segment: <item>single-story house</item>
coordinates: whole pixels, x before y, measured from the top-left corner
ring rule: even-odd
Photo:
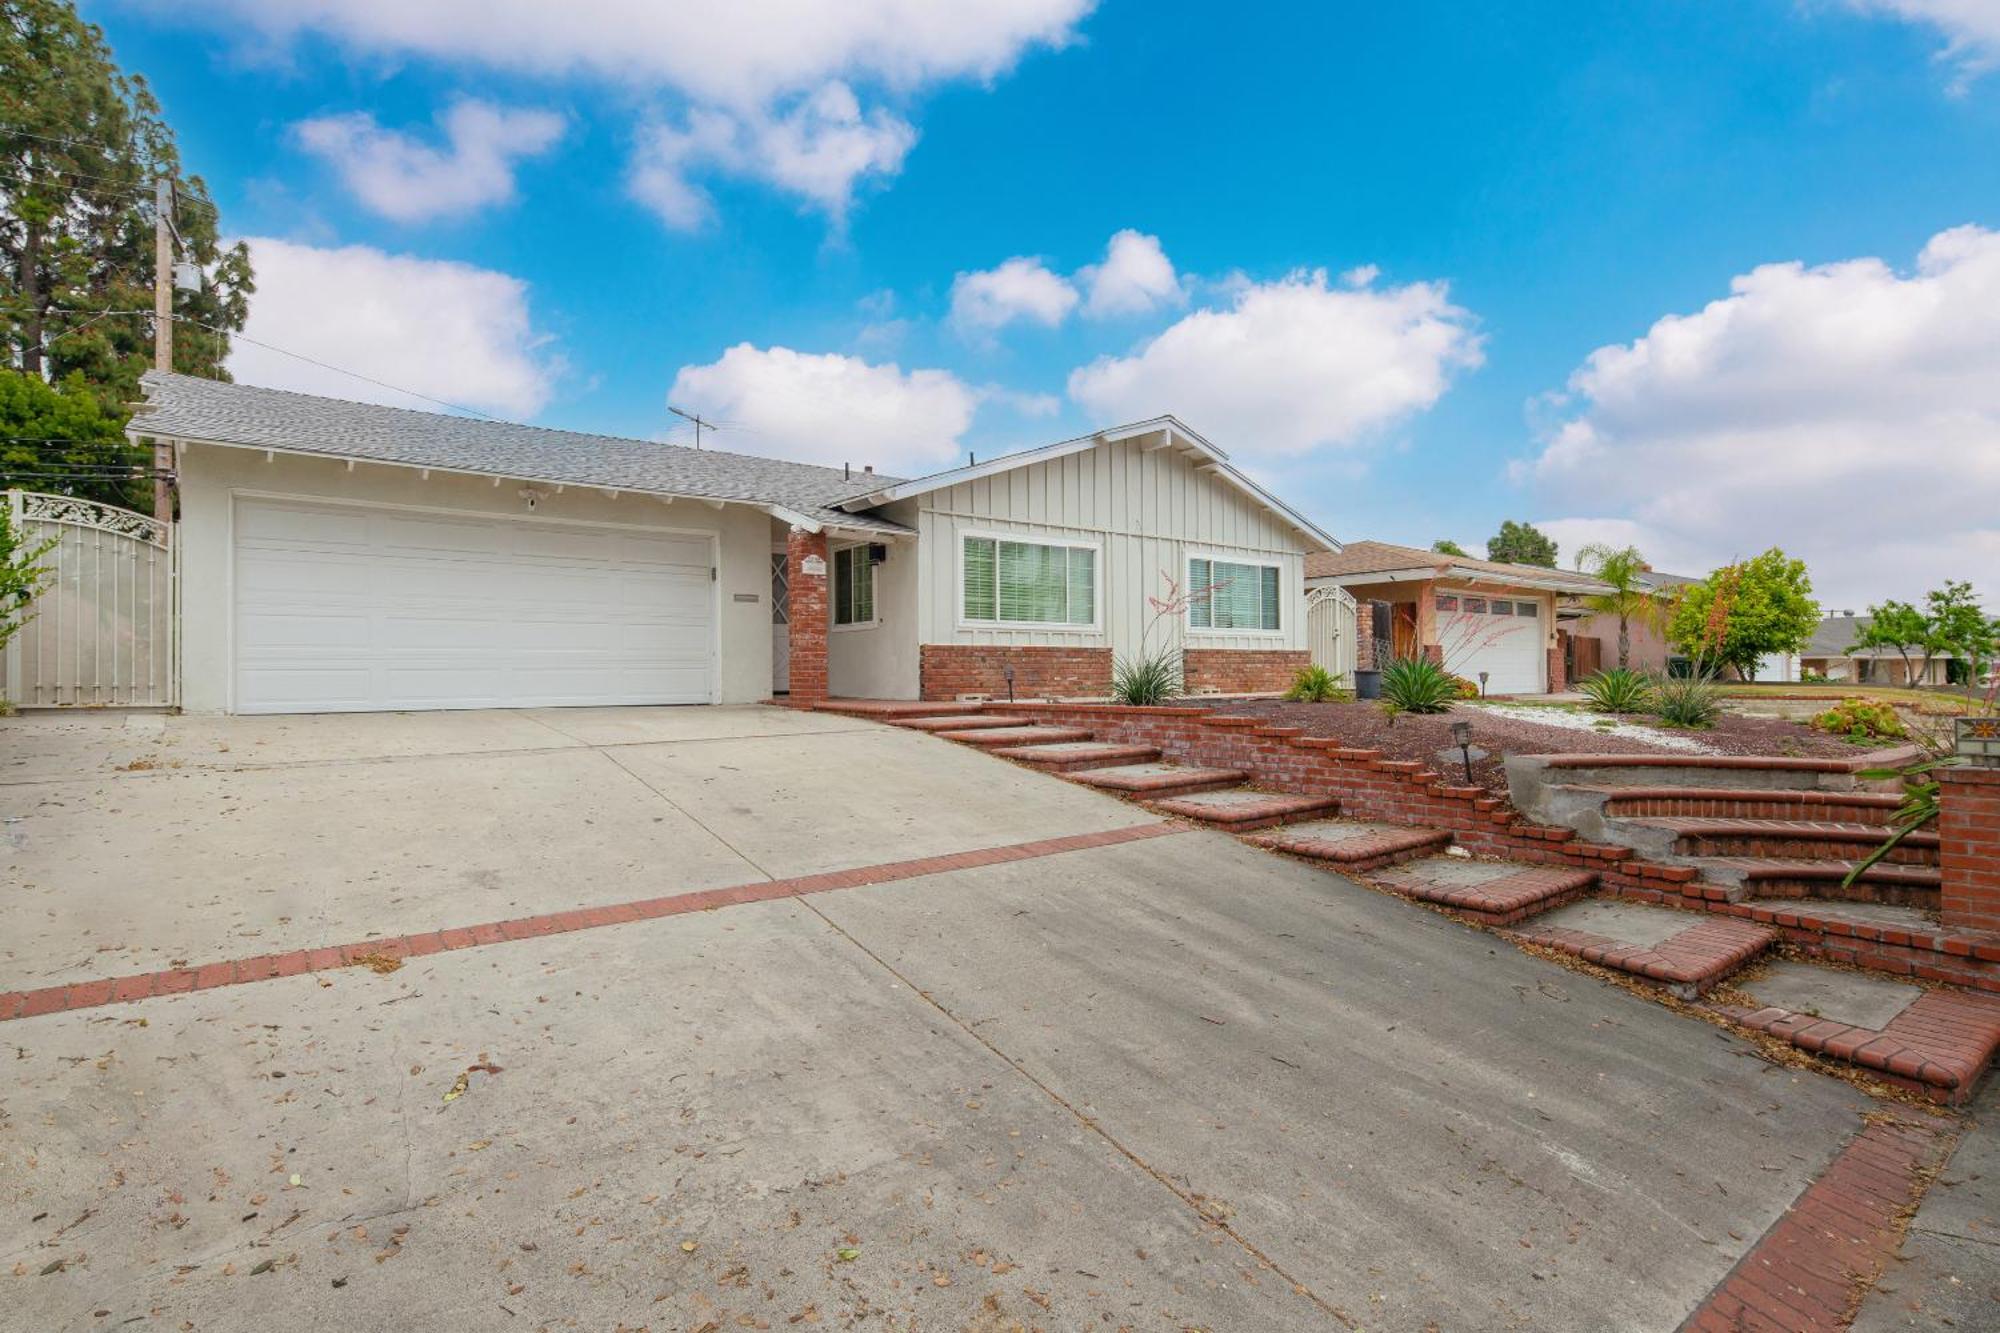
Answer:
[[[1307,587],[1338,587],[1357,599],[1360,655],[1363,667],[1423,655],[1457,675],[1480,683],[1489,695],[1521,695],[1560,691],[1566,687],[1564,658],[1557,631],[1557,604],[1562,597],[1603,591],[1604,585],[1586,576],[1556,569],[1455,556],[1377,541],[1360,541],[1306,558]]]
[[[1563,597],[1558,609],[1569,679],[1576,682],[1597,670],[1618,666],[1619,623],[1615,616],[1593,613],[1581,605],[1579,595]],[[1670,671],[1681,654],[1667,642],[1659,627],[1642,619],[1628,618],[1628,666],[1633,670],[1664,674]],[[1638,579],[1642,586],[1665,604],[1679,588],[1702,582],[1698,579],[1645,568]]]
[[[1949,682],[1953,654],[1943,653],[1933,656],[1927,671],[1921,651],[1912,648],[1908,662],[1898,650],[1888,647],[1857,647],[1856,641],[1872,622],[1872,617],[1850,614],[1826,616],[1799,657],[1801,668],[1835,682],[1900,686],[1911,685],[1941,685]]]
[[[1304,561],[1340,549],[1329,535],[1243,475],[1221,450],[1169,416],[904,481],[844,468],[371,405],[151,371],[129,434],[171,447],[180,500],[181,700],[191,712],[277,712],[760,701],[782,693],[801,703],[832,695],[903,698],[1103,696],[1117,655],[1178,650],[1190,688],[1241,692],[1281,688],[1308,659]]]

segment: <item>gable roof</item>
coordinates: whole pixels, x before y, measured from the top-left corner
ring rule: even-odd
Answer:
[[[1304,570],[1307,580],[1323,579],[1345,583],[1387,582],[1438,578],[1589,594],[1606,591],[1608,586],[1586,575],[1549,568],[1450,555],[1380,541],[1356,541],[1333,553],[1308,555]]]
[[[1807,647],[1798,655],[1802,658],[1900,658],[1901,654],[1896,649],[1888,647],[1855,647],[1855,641],[1872,623],[1872,617],[1861,615],[1836,615],[1825,617],[1815,631]],[[1933,660],[1951,660],[1954,655],[1946,651],[1931,654]],[[1922,655],[1913,650],[1913,657]]]
[[[147,400],[128,427],[128,434],[507,478],[754,505],[814,530],[830,527],[898,534],[909,530],[889,520],[836,507],[842,499],[883,484],[882,477],[778,459],[370,404],[230,383],[154,370],[141,377]]]
[[[853,512],[913,497],[996,474],[1051,461],[1110,443],[1156,434],[1177,451],[1202,460],[1197,466],[1270,510],[1323,550],[1338,553],[1342,543],[1266,490],[1230,463],[1225,452],[1169,414],[1140,422],[1107,428],[1074,438],[911,480],[878,484],[868,492],[842,500],[840,507]]]

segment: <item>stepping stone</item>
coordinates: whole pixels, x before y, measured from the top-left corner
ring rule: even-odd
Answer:
[[[1777,938],[1776,931],[1738,919],[1609,900],[1579,902],[1547,912],[1519,933],[1526,939],[1605,967],[1656,982],[1681,999],[1695,999],[1769,947]]]
[[[1340,819],[1299,822],[1249,836],[1248,842],[1313,859],[1326,861],[1346,869],[1366,870],[1443,850],[1451,841],[1450,833],[1440,830]]]
[[[1528,866],[1507,862],[1483,862],[1451,857],[1431,857],[1392,868],[1377,876],[1377,882],[1397,892],[1433,904],[1449,907],[1489,924],[1504,925],[1532,916],[1575,898],[1595,885],[1597,876],[1593,871],[1547,866]]]
[[[1062,743],[1010,747],[994,750],[995,754],[1053,772],[1060,772],[1125,764],[1141,764],[1159,760],[1159,748],[1145,745],[1101,742],[1068,742]]]
[[[1240,770],[1192,767],[1165,763],[1142,763],[1076,770],[1069,775],[1077,781],[1101,789],[1148,797],[1164,797],[1234,787],[1243,782],[1248,775]]]
[[[1153,808],[1165,814],[1197,820],[1234,832],[1265,828],[1311,817],[1331,815],[1338,810],[1338,801],[1333,797],[1261,792],[1243,787],[1177,796],[1151,802]]]
[[[934,733],[945,738],[984,748],[1014,747],[1034,744],[1091,740],[1093,733],[1087,730],[1063,727],[1026,725],[1015,725],[1010,727],[950,731]]]
[[[1781,962],[1741,988],[1764,1007],[1717,1006],[1717,1011],[1743,1024],[1826,1058],[1848,1062],[1947,1104],[1967,1101],[2000,1046],[2000,998],[1952,991],[1929,991],[1883,978],[1794,962]]]
[[[1008,728],[1017,728],[1023,725],[1020,718],[994,714],[949,714],[945,715],[892,719],[892,724],[912,730],[931,732]]]

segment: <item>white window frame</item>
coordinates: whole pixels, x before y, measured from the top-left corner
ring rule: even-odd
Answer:
[[[1017,631],[1101,635],[1103,631],[1104,601],[1104,563],[1102,543],[1094,540],[1047,534],[1032,534],[981,529],[964,529],[957,534],[955,561],[956,573],[954,591],[956,625],[962,631],[1004,632]],[[996,546],[996,620],[972,620],[965,617],[966,543],[970,540],[987,540],[1053,547],[1085,549],[1092,552],[1093,589],[1092,594],[1093,618],[1090,623],[1007,621],[997,619],[998,573]]]
[[[1285,640],[1293,630],[1285,607],[1290,598],[1286,565],[1283,561],[1252,554],[1196,549],[1190,548],[1183,555],[1183,570],[1190,602],[1183,612],[1186,632],[1191,635],[1210,638],[1253,637],[1275,640]],[[1202,627],[1193,624],[1194,596],[1196,592],[1191,564],[1196,560],[1264,568],[1274,568],[1278,571],[1279,597],[1279,626],[1276,630]]]
[[[837,606],[838,554],[843,551],[861,551],[860,559],[867,563],[867,548],[871,543],[862,542],[831,546],[828,553],[828,625],[831,632],[846,632],[875,629],[882,625],[879,582],[875,579],[875,566],[869,565],[868,579],[870,583],[872,618],[865,621],[852,621],[844,624],[837,621]]]

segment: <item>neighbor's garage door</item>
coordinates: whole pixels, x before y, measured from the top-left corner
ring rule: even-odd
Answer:
[[[234,709],[239,712],[350,711],[604,704],[708,703],[714,699],[717,637],[710,537],[406,509],[247,500],[236,504],[234,519]]]
[[[1451,671],[1476,682],[1480,671],[1488,672],[1487,694],[1534,694],[1544,692],[1546,661],[1538,603],[1460,594],[1439,595],[1437,602],[1437,630]]]

